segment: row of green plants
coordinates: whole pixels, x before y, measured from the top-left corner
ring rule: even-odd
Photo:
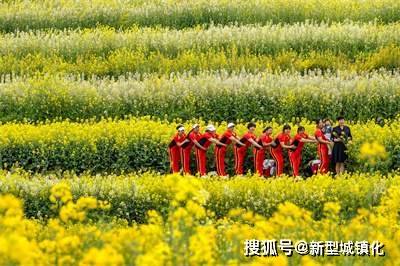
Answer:
[[[42,176],[30,177],[23,174],[6,174],[2,172],[0,176],[0,189],[7,193],[0,193],[0,231],[1,249],[0,264],[7,265],[214,265],[315,265],[323,264],[338,265],[393,265],[398,261],[399,221],[399,175],[384,179],[379,175],[347,175],[343,178],[335,179],[320,176],[308,181],[296,183],[289,179],[282,179],[269,182],[254,178],[225,181],[215,180],[203,180],[175,175],[161,176],[146,174],[139,176],[108,176],[84,177],[68,176],[63,180]],[[288,254],[279,240],[284,237],[297,246],[298,240],[302,240],[309,252]],[[271,249],[264,251],[263,239],[271,240]],[[316,242],[321,248],[325,256],[315,254]],[[338,252],[338,256],[331,256],[331,251]],[[259,245],[250,245],[259,239]],[[259,250],[260,255],[251,255]]]
[[[95,27],[100,24],[115,27],[129,27],[133,25],[148,26],[158,25],[177,28],[191,27],[195,25],[212,24],[229,24],[236,23],[243,24],[266,23],[272,22],[277,23],[292,23],[310,20],[331,22],[336,21],[340,22],[350,20],[366,22],[375,20],[381,23],[389,23],[399,21],[400,17],[400,5],[397,1],[389,0],[369,0],[365,1],[337,0],[322,1],[314,0],[264,0],[260,1],[256,0],[244,1],[237,0],[231,1],[217,0],[212,2],[203,0],[177,1],[172,2],[159,0],[153,1],[113,0],[109,1],[99,0],[84,2],[47,0],[43,1],[1,1],[0,6],[0,30],[6,32],[46,28],[82,28]]]
[[[29,54],[56,55],[71,61],[84,54],[105,57],[114,51],[123,48],[132,51],[138,50],[144,53],[158,52],[166,56],[175,57],[187,50],[195,52],[224,51],[228,53],[233,50],[240,55],[248,53],[259,55],[275,55],[283,51],[293,51],[298,53],[321,52],[327,51],[344,54],[350,58],[354,58],[361,52],[370,52],[375,51],[384,46],[400,44],[400,24],[380,25],[375,23],[363,24],[358,23],[320,24],[306,22],[292,25],[280,24],[233,26],[221,26],[199,27],[180,30],[165,28],[142,28],[136,27],[122,31],[107,27],[98,27],[94,29],[76,30],[51,30],[20,32],[0,35],[0,56],[10,54],[16,57],[23,57]]]
[[[290,71],[304,73],[314,70],[320,70],[325,73],[331,71],[346,70],[356,72],[362,72],[383,69],[394,71],[400,67],[400,50],[398,46],[390,45],[369,53],[361,53],[355,58],[350,58],[341,53],[337,54],[329,51],[321,52],[297,53],[293,51],[287,51],[274,55],[260,55],[249,53],[239,54],[235,47],[227,51],[212,51],[202,52],[187,50],[173,57],[167,56],[159,52],[148,53],[141,51],[131,51],[125,48],[113,51],[107,57],[81,54],[73,62],[56,55],[30,54],[21,58],[10,54],[0,57],[0,75],[8,74],[19,75],[33,75],[39,73],[47,73],[54,74],[59,73],[92,76],[92,75],[117,77],[129,73],[137,73],[141,74],[148,73],[168,74],[185,71],[195,73],[223,69],[230,72],[239,72],[243,70],[251,72],[255,72],[268,70],[273,72]]]
[[[350,120],[365,121],[379,117],[394,118],[400,111],[400,73],[376,72],[360,75],[344,72],[337,74],[322,74],[317,72],[306,75],[291,73],[274,74],[266,72],[253,74],[245,72],[230,74],[224,70],[217,72],[204,72],[194,75],[187,73],[172,75],[132,75],[126,78],[113,79],[94,77],[86,79],[78,76],[53,76],[49,75],[26,78],[10,76],[2,76],[0,84],[0,122],[15,121],[38,121],[67,119],[74,120],[108,117],[123,117],[127,115],[142,116],[147,115],[171,121],[175,119],[191,120],[197,118],[205,118],[215,121],[224,121],[242,119],[270,120],[274,118],[285,120],[301,117],[311,120],[321,116],[335,118],[342,113]]]
[[[276,179],[262,179],[255,176],[235,177],[229,180],[222,180],[215,178],[194,180],[191,176],[181,177],[174,175],[162,175],[151,173],[116,175],[76,175],[68,173],[57,177],[53,175],[32,175],[17,168],[11,172],[4,171],[0,172],[0,194],[11,194],[22,199],[25,204],[25,213],[26,217],[48,219],[57,215],[52,207],[51,195],[52,187],[65,183],[71,188],[72,198],[77,200],[81,197],[92,197],[110,204],[111,208],[103,213],[108,221],[115,217],[141,223],[146,222],[147,211],[154,210],[166,217],[169,215],[170,205],[174,197],[184,196],[188,193],[195,192],[207,196],[206,209],[213,212],[217,218],[224,218],[231,210],[244,208],[257,214],[270,218],[277,209],[278,205],[288,201],[312,212],[314,219],[322,219],[324,204],[333,201],[338,202],[341,207],[340,217],[345,220],[352,218],[360,208],[368,209],[379,204],[381,198],[391,186],[399,184],[400,180],[399,175],[390,175],[384,178],[378,174],[347,174],[337,178],[329,176],[318,176],[299,182],[294,182],[292,178],[284,177]],[[60,190],[59,197],[63,196]]]
[[[99,173],[104,172],[120,173],[128,171],[143,171],[152,170],[163,173],[169,172],[169,162],[167,150],[168,145],[176,131],[177,122],[167,122],[163,120],[153,120],[148,117],[140,118],[131,117],[130,119],[120,120],[83,121],[75,122],[64,121],[60,122],[44,122],[37,124],[15,123],[7,123],[0,126],[0,165],[4,168],[9,169],[15,166],[34,172],[59,172],[66,171]],[[400,119],[394,119],[377,124],[373,121],[350,124],[354,141],[348,144],[349,161],[347,167],[351,171],[381,171],[385,173],[393,171],[400,168]],[[304,148],[303,155],[302,171],[309,161],[317,157],[317,148],[315,144],[309,144]],[[260,135],[265,126],[270,125],[274,128],[274,136],[281,132],[283,123],[288,121],[274,121],[268,122],[257,122],[257,135]],[[298,124],[305,126],[308,133],[313,135],[315,131],[315,123],[304,120],[289,122],[293,126],[292,135],[294,135]],[[208,171],[215,171],[214,156],[214,149],[210,148],[207,155]],[[230,146],[227,152],[227,172],[233,175],[233,153]],[[249,148],[245,168],[246,172],[253,170],[252,150]],[[246,121],[237,121],[237,133],[242,136],[246,131]],[[214,123],[217,127],[217,133],[222,134],[226,129],[227,121],[220,123]],[[194,122],[201,124],[201,128],[205,129],[205,122],[199,121],[189,121],[183,124],[189,130]],[[193,154],[192,159],[192,169],[195,173],[195,162]],[[290,173],[290,168],[287,161],[286,173]]]

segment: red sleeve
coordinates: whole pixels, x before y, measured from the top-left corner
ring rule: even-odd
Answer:
[[[305,133],[303,134],[303,138],[308,139],[309,137],[309,135]]]
[[[226,138],[229,138],[233,136],[232,132],[228,131],[226,131],[224,135],[225,135]]]
[[[183,134],[179,139],[178,138],[179,142],[183,142],[186,138],[186,134]]]
[[[293,139],[300,141],[303,137],[302,135],[296,134],[295,138]],[[304,137],[305,137],[305,136]]]
[[[286,143],[287,139],[285,135],[284,134],[280,134],[279,136],[278,134],[278,138],[279,142],[281,142]]]
[[[317,130],[315,133],[315,136],[318,137],[322,137],[323,135],[321,130]]]
[[[262,143],[267,144],[273,140],[269,140],[271,139],[267,136],[265,135],[261,137],[261,141]]]
[[[180,142],[180,138],[178,134],[175,134],[173,140],[175,140],[175,142]]]
[[[193,132],[192,131],[189,135],[189,139],[193,142],[194,140],[198,140],[196,138],[196,134]]]
[[[213,135],[208,132],[204,133],[203,137],[207,138],[205,139],[209,139],[215,136],[213,136]]]
[[[256,136],[255,135],[250,133],[246,133],[244,136],[245,139],[247,140],[251,139],[255,140],[256,138]]]

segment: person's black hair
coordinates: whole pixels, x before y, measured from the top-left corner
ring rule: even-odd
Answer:
[[[263,131],[263,133],[264,133],[270,129],[272,129],[272,127],[271,126],[267,126]]]
[[[322,122],[324,121],[320,118],[319,118],[315,120],[316,125],[318,125],[322,120]]]
[[[288,130],[286,129],[291,129],[290,125],[286,124],[283,126],[283,131]]]
[[[341,115],[337,117],[337,121],[346,119],[343,117],[345,116],[341,116]]]
[[[177,124],[176,130],[177,130],[181,127],[183,127],[182,123],[181,125],[180,123],[178,126]]]
[[[303,126],[299,126],[297,130],[297,132],[304,131],[305,129],[305,127]]]
[[[248,122],[247,129],[250,129],[252,127],[256,127],[256,124],[252,122],[250,122],[249,124]]]

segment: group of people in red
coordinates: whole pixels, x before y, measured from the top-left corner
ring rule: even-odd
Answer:
[[[265,159],[269,153],[275,163],[275,175],[282,175],[284,171],[284,149],[286,149],[291,168],[294,176],[300,176],[299,172],[302,160],[302,151],[305,143],[316,143],[319,160],[319,165],[318,172],[323,174],[329,171],[331,152],[335,142],[342,142],[337,138],[331,138],[329,133],[325,131],[327,121],[320,119],[316,120],[316,129],[313,136],[306,134],[304,126],[298,126],[296,135],[291,138],[291,127],[285,124],[282,131],[275,138],[272,136],[273,130],[270,126],[266,127],[260,136],[255,135],[256,124],[251,122],[247,126],[248,131],[241,137],[236,136],[234,123],[229,123],[225,132],[220,137],[216,132],[216,128],[212,125],[206,126],[204,134],[200,133],[200,126],[197,124],[193,125],[189,133],[185,134],[185,129],[183,125],[177,126],[177,132],[170,143],[168,148],[171,170],[174,173],[179,173],[182,169],[184,174],[191,174],[190,166],[190,162],[192,150],[194,147],[197,168],[197,172],[202,176],[207,175],[207,151],[212,144],[216,144],[214,150],[216,171],[219,176],[227,176],[225,168],[225,158],[228,146],[233,145],[234,160],[235,164],[234,170],[236,175],[242,175],[244,172],[244,165],[248,149],[252,147],[254,158],[254,172],[261,176],[269,176],[270,172],[265,170]],[[337,164],[344,163],[344,157],[342,161]]]

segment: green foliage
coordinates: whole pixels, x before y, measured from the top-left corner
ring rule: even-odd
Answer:
[[[243,1],[239,0],[229,1],[224,0],[208,1],[204,0],[154,1],[116,0],[68,1],[55,1],[51,0],[37,1],[1,1],[0,6],[0,31],[10,32],[20,30],[30,30],[46,28],[62,29],[67,28],[90,28],[99,25],[106,25],[118,28],[127,28],[133,25],[146,26],[160,26],[178,28],[191,27],[197,25],[221,24],[228,25],[235,23],[241,24],[268,23],[291,23],[302,22],[310,20],[332,22],[332,21],[341,22],[348,20],[365,22],[376,21],[383,23],[392,23],[400,20],[400,5],[398,1],[388,0],[330,0],[326,1],[314,0],[253,0]]]
[[[175,132],[176,122],[170,123],[145,117],[122,120],[81,121],[76,123],[66,121],[51,123],[47,122],[36,125],[19,123],[8,123],[0,126],[0,165],[7,169],[15,165],[33,172],[60,172],[69,170],[79,173],[87,171],[92,173],[107,172],[122,173],[120,172],[154,170],[162,173],[169,172],[169,163],[167,153],[167,146]],[[386,121],[387,125],[382,127],[371,121],[364,123],[356,123],[351,125],[354,141],[349,147],[349,155],[350,159],[347,168],[351,171],[380,171],[386,173],[400,168],[399,157],[400,120]],[[375,165],[369,165],[368,161],[359,156],[361,144],[376,141],[384,147],[388,154],[387,159],[378,161]],[[316,144],[307,144],[303,152],[303,167],[310,160],[316,158]],[[258,122],[257,135],[261,134],[262,129],[267,125],[272,125],[275,135],[281,131],[282,125],[286,121],[273,122]],[[207,162],[209,171],[215,170],[213,148],[209,148]],[[233,154],[230,149],[227,154],[227,172],[233,174]],[[299,123],[306,127],[306,131],[312,135],[315,131],[315,124],[304,120]],[[253,170],[253,160],[250,148],[245,167],[246,172]],[[246,123],[238,121],[237,130],[239,135],[246,133]],[[226,122],[217,125],[217,133],[223,133],[226,129]],[[186,128],[190,128],[193,121],[185,123]],[[196,121],[204,128],[205,123],[201,121]],[[291,123],[294,132],[297,126]],[[193,153],[192,158],[192,165],[195,161]],[[290,172],[289,166],[285,172]]]
[[[265,25],[223,26],[198,27],[181,30],[162,28],[133,28],[122,31],[107,27],[98,27],[93,29],[77,30],[49,30],[22,32],[0,35],[0,56],[11,55],[20,59],[30,54],[40,54],[47,57],[53,55],[63,58],[68,62],[72,62],[82,55],[105,58],[117,50],[124,49],[130,52],[138,51],[148,55],[152,53],[158,53],[170,58],[174,58],[186,51],[200,53],[215,52],[223,52],[229,56],[233,54],[242,55],[277,55],[286,51],[291,51],[301,54],[329,52],[335,55],[342,54],[350,58],[355,58],[361,52],[365,53],[372,52],[389,45],[400,45],[400,23],[386,25],[351,23],[328,24],[324,23],[319,24],[307,22],[292,25],[270,24]]]
[[[380,175],[366,174],[353,174],[334,179],[329,176],[319,176],[300,182],[294,182],[292,178],[284,178],[264,180],[259,178],[249,176],[242,178],[236,178],[226,181],[213,178],[199,181],[208,195],[206,209],[213,211],[218,218],[226,216],[231,209],[242,208],[269,217],[276,211],[278,205],[287,201],[295,204],[313,212],[316,219],[322,219],[324,203],[335,200],[340,203],[341,209],[340,215],[344,219],[349,219],[354,216],[359,208],[364,208],[368,209],[379,204],[381,198],[390,186],[399,183],[399,175],[394,175],[384,179]],[[175,184],[167,181],[172,176],[165,176],[149,173],[137,175],[133,174],[119,176],[113,175],[98,175],[94,176],[86,175],[78,176],[66,174],[57,178],[52,175],[39,175],[31,176],[24,172],[18,171],[12,174],[4,172],[0,173],[0,194],[10,193],[24,200],[25,214],[29,217],[49,218],[55,215],[49,199],[51,187],[62,180],[70,184],[73,198],[92,196],[100,200],[104,200],[111,203],[111,209],[102,215],[109,217],[117,217],[142,223],[146,221],[146,213],[150,210],[155,210],[168,217],[171,202],[174,196]]]
[[[4,83],[0,83],[0,121],[41,121],[57,119],[66,119],[75,120],[108,117],[123,117],[127,115],[141,116],[148,115],[172,121],[174,119],[190,120],[196,118],[205,118],[215,121],[246,120],[256,119],[265,121],[273,118],[287,120],[298,117],[304,117],[312,120],[321,117],[336,117],[343,112],[349,120],[364,121],[378,117],[393,118],[400,112],[400,76],[397,72],[393,74],[385,72],[356,75],[346,72],[335,74],[312,73],[305,75],[290,73],[273,74],[269,73],[254,74],[242,72],[231,75],[224,71],[212,73],[201,73],[194,75],[187,73],[168,76],[148,75],[132,75],[128,78],[110,79],[93,77],[86,81],[78,77],[61,77],[43,76],[28,78],[3,77]]]
[[[400,51],[396,46],[389,46],[370,53],[361,53],[355,58],[350,58],[342,54],[336,54],[328,51],[323,52],[298,53],[289,51],[280,53],[276,55],[258,55],[249,53],[238,54],[236,48],[226,51],[217,52],[210,50],[206,52],[199,52],[192,50],[186,50],[172,58],[157,52],[130,51],[124,48],[113,51],[108,56],[80,55],[73,61],[64,59],[57,55],[29,54],[21,58],[15,56],[11,54],[0,56],[0,75],[9,74],[21,76],[31,76],[39,74],[70,74],[87,76],[99,76],[118,77],[122,75],[154,73],[169,75],[175,73],[189,72],[196,74],[205,71],[213,71],[224,70],[230,73],[244,71],[255,73],[262,71],[280,72],[285,71],[298,72],[305,74],[311,71],[331,72],[350,71],[358,73],[382,69],[393,70],[399,68],[399,63],[395,59],[399,57]]]

